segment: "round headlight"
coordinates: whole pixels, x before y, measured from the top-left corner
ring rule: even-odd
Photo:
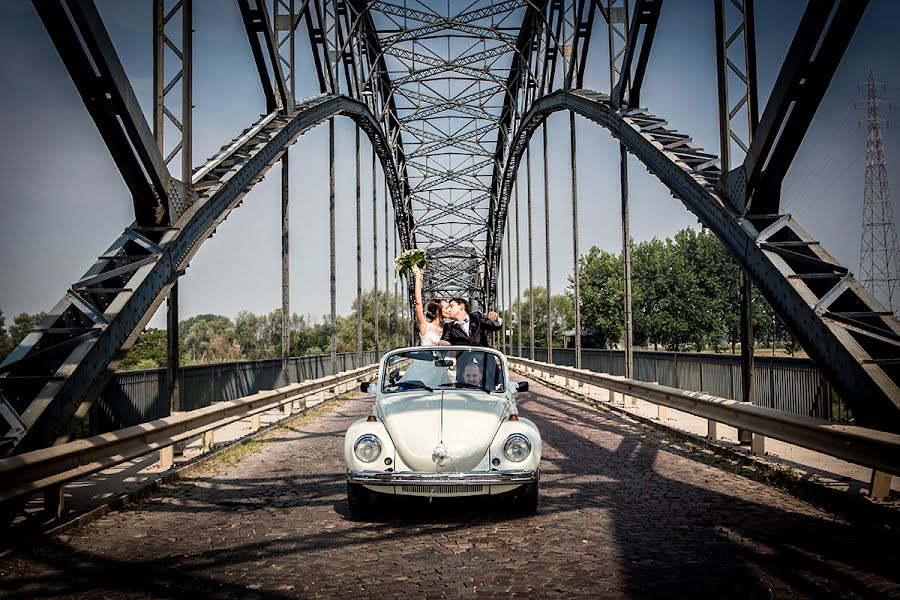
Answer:
[[[364,462],[369,463],[373,462],[378,458],[381,453],[381,444],[379,438],[372,434],[364,434],[355,443],[354,448],[354,452],[358,459]]]
[[[504,453],[509,460],[513,462],[521,462],[527,458],[531,451],[531,444],[526,436],[521,434],[515,433],[508,437],[504,445]]]

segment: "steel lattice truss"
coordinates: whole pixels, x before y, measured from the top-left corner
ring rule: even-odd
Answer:
[[[410,183],[410,204],[418,247],[427,250],[431,263],[426,284],[427,294],[471,297],[483,301],[484,252],[487,244],[487,225],[492,199],[490,189],[496,146],[496,133],[501,114],[510,67],[515,51],[515,36],[526,9],[523,0],[495,2],[480,0],[470,3],[409,2],[404,5],[380,1],[369,5],[384,55],[384,68],[390,80],[406,157],[407,176]]]
[[[66,438],[69,424],[91,404],[202,244],[303,132],[338,116],[352,119],[370,140],[382,166],[401,246],[425,248],[431,259],[426,294],[468,296],[493,309],[512,186],[532,135],[554,111],[573,111],[608,130],[682,201],[717,237],[790,328],[864,424],[900,432],[900,323],[780,207],[782,182],[867,4],[862,0],[809,2],[758,124],[753,102],[750,136],[740,138],[732,119],[742,105],[755,98],[755,50],[741,68],[733,57],[735,36],[753,31],[753,0],[715,0],[721,137],[736,143],[721,160],[640,104],[640,93],[661,12],[661,0],[597,0],[368,1],[364,0],[237,0],[266,101],[266,114],[181,181],[170,174],[95,7],[89,0],[32,0],[127,185],[134,204],[135,219],[0,366],[0,415],[8,424],[6,451],[30,451]],[[593,29],[608,33],[609,65],[591,65],[610,73],[609,94],[580,89]],[[292,49],[297,30],[305,30],[314,64],[321,95],[298,101]],[[730,100],[724,91],[730,67],[748,93]],[[726,26],[728,7],[739,9],[739,24]],[[729,151],[743,151],[742,162]],[[190,0],[171,0],[178,7]]]

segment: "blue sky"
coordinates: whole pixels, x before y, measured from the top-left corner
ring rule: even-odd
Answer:
[[[0,203],[0,306],[6,316],[50,309],[133,218],[131,200],[115,167],[30,3],[19,0],[0,3],[0,163],[5,184]],[[864,111],[853,107],[865,97],[857,88],[870,67],[889,88],[884,97],[900,103],[900,43],[895,35],[900,24],[900,2],[872,0],[785,182],[783,204],[839,261],[854,271],[858,269],[865,145]],[[244,308],[260,314],[280,306],[280,167],[276,165],[196,256],[181,285],[182,318],[208,311],[232,316]],[[669,0],[664,6],[640,103],[711,151],[718,152],[712,1]],[[194,164],[198,164],[260,116],[265,106],[236,5],[228,1],[195,1]],[[327,129],[321,126],[302,137],[292,150],[291,265],[292,311],[321,316],[329,311]],[[580,247],[584,253],[592,244],[615,252],[621,247],[617,143],[605,131],[578,118]],[[151,1],[96,2],[147,116],[151,100]],[[549,121],[552,289],[562,291],[572,263],[567,115],[557,114]],[[630,163],[632,235],[637,241],[670,236],[685,226],[697,227],[697,220],[632,157]],[[338,310],[347,313],[356,291],[353,159],[354,132],[350,121],[337,121],[338,174]],[[756,0],[760,103],[765,103],[805,4],[799,1]],[[366,289],[372,285],[370,148],[363,137],[363,276]],[[608,91],[605,23],[598,21],[584,87]],[[884,135],[895,213],[900,217],[900,129],[888,128]],[[544,285],[543,186],[535,178],[535,284]],[[300,98],[317,93],[303,36],[298,54]],[[379,249],[383,248],[383,216],[378,208]],[[380,285],[384,280],[383,257],[379,254]],[[534,177],[542,172],[539,160],[533,160]],[[894,111],[884,115],[896,123]],[[165,323],[159,314],[152,324]]]

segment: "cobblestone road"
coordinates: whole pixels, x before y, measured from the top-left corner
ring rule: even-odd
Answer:
[[[537,422],[545,440],[539,515],[512,519],[488,502],[402,502],[384,523],[360,523],[348,519],[341,445],[346,426],[370,410],[370,401],[362,398],[336,403],[310,422],[280,431],[238,464],[170,486],[151,502],[108,516],[73,535],[22,553],[0,565],[0,593],[24,599],[62,596],[92,598],[194,597],[256,599],[310,597],[489,597],[798,597],[900,598],[900,565],[896,532],[854,527],[776,489],[710,465],[705,458],[651,430],[590,408],[535,384],[519,405],[523,413]]]

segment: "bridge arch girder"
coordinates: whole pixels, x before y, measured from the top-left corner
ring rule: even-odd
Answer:
[[[716,157],[691,143],[689,136],[670,128],[664,120],[641,109],[615,110],[607,95],[585,90],[553,92],[534,101],[512,137],[507,158],[492,189],[499,190],[490,238],[495,242],[487,275],[486,292],[493,301],[511,190],[517,173],[520,159],[534,131],[554,112],[570,110],[605,128],[648,168],[722,243],[728,253],[753,282],[852,409],[859,424],[878,429],[900,431],[900,374],[895,363],[900,351],[900,323],[788,214],[766,215],[740,215],[722,201],[714,188],[721,175]]]
[[[82,415],[99,394],[117,366],[202,245],[292,144],[308,131],[334,117],[349,117],[366,133],[380,158],[393,202],[402,247],[410,247],[414,226],[407,207],[408,187],[402,168],[394,163],[392,147],[379,122],[364,103],[341,95],[323,95],[298,103],[290,114],[274,112],[261,119],[194,172],[193,182],[198,198],[172,227],[128,227],[70,289],[41,322],[0,365],[0,392],[20,414],[27,429],[11,450],[16,454],[46,447],[66,437],[72,417]]]

